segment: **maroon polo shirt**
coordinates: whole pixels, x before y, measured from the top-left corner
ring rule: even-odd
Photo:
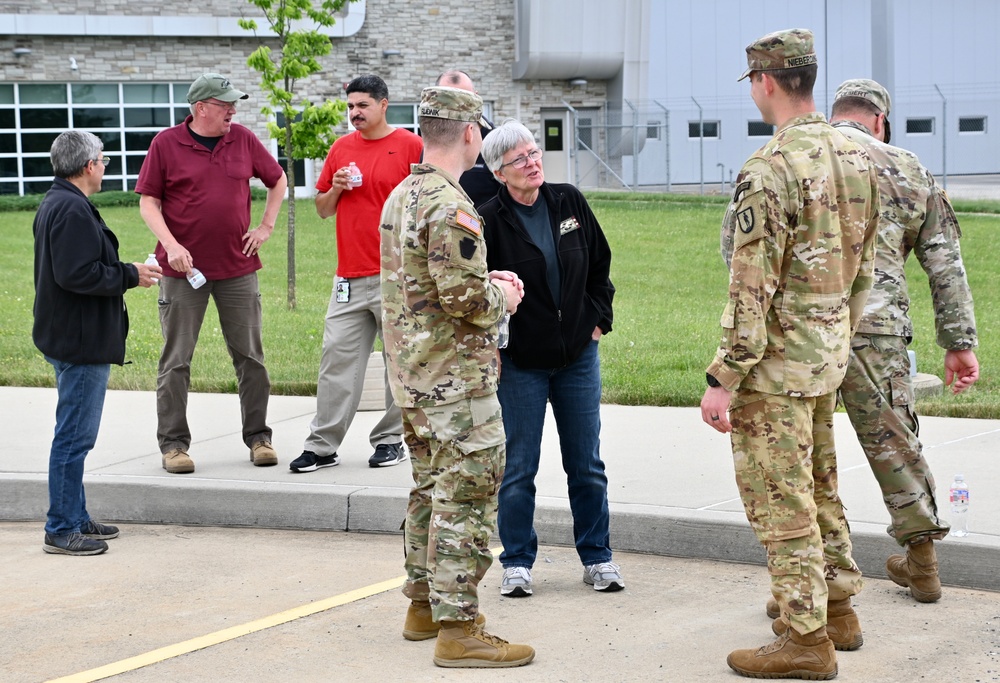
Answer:
[[[195,141],[187,128],[193,117],[189,115],[184,122],[160,132],[154,138],[141,168],[135,192],[160,199],[165,223],[177,241],[190,252],[195,266],[211,281],[243,276],[261,269],[261,261],[256,254],[248,257],[242,253],[244,236],[250,226],[251,214],[250,178],[259,178],[269,189],[277,184],[283,172],[281,166],[254,134],[244,126],[234,123],[212,152]],[[157,243],[156,255],[165,275],[172,277],[185,276],[169,267],[163,246]]]

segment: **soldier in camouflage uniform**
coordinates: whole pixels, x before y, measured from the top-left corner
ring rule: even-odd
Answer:
[[[876,251],[875,280],[859,329],[852,341],[852,352],[840,396],[877,480],[892,521],[887,531],[906,551],[906,555],[892,555],[887,562],[887,574],[899,585],[908,586],[915,600],[932,603],[940,598],[941,590],[933,541],[945,537],[950,526],[938,517],[933,476],[922,454],[906,347],[913,335],[904,265],[912,251],[929,278],[933,301],[938,345],[944,348],[946,381],[957,395],[978,380],[977,338],[972,296],[968,285],[959,246],[960,228],[948,199],[914,153],[889,145],[890,95],[880,84],[866,78],[845,81],[837,90],[831,114],[832,125],[867,150],[878,171],[881,211]]]
[[[484,617],[479,613],[477,587],[493,560],[488,545],[495,526],[498,488],[504,472],[505,436],[497,395],[497,324],[506,312],[515,312],[524,288],[513,272],[487,272],[481,219],[456,179],[474,164],[483,143],[480,129],[482,98],[470,91],[438,86],[424,89],[418,117],[424,141],[424,159],[388,197],[381,217],[381,280],[383,327],[391,392],[402,410],[404,435],[411,457],[414,485],[410,494],[405,527],[407,581],[402,592],[412,600],[404,626],[404,637],[413,641],[437,637],[434,662],[444,667],[506,667],[527,664],[535,656],[532,647],[508,643],[483,631]]]
[[[754,677],[832,678],[837,672],[835,645],[852,649],[861,645],[861,630],[849,599],[861,589],[861,573],[852,558],[848,528],[837,490],[837,471],[832,429],[836,395],[848,362],[850,341],[872,283],[878,207],[875,171],[865,151],[834,130],[815,109],[812,92],[817,70],[812,33],[801,28],[768,34],[747,47],[748,68],[741,78],[751,76],[751,94],[765,121],[778,127],[774,137],[748,160],[741,171],[723,230],[733,235],[729,299],[722,317],[723,339],[706,376],[709,386],[701,402],[703,421],[721,432],[731,432],[736,478],[749,522],[766,550],[772,590],[790,626],[769,647],[732,651],[727,662],[739,674]]]

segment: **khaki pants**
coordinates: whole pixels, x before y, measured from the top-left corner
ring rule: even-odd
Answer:
[[[162,277],[159,286],[159,312],[164,343],[159,363],[157,385],[158,442],[161,452],[165,453],[174,448],[189,449],[191,436],[186,416],[191,362],[210,297],[214,300],[218,312],[220,327],[236,373],[241,408],[243,441],[249,446],[261,439],[271,440],[272,431],[266,424],[270,382],[264,362],[261,333],[262,316],[257,274],[253,273],[240,277],[206,282],[200,289],[194,289],[184,278]]]
[[[368,361],[377,335],[381,339],[382,331],[380,279],[378,275],[350,279],[350,296],[347,302],[337,302],[336,277],[326,316],[322,352],[317,387],[317,411],[310,425],[310,433],[304,443],[304,449],[322,456],[332,455],[338,451],[356,414],[361,400]],[[402,439],[402,422],[399,408],[393,400],[385,377],[385,413],[369,434],[371,446],[400,443]]]

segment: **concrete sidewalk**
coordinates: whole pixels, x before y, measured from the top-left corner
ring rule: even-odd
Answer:
[[[88,509],[98,520],[191,525],[399,532],[411,480],[409,464],[379,469],[368,468],[368,435],[379,413],[360,412],[340,451],[341,465],[301,475],[290,472],[287,464],[300,453],[316,403],[313,397],[271,397],[269,416],[279,457],[278,467],[254,468],[241,438],[238,397],[228,394],[191,394],[188,413],[194,440],[190,451],[198,469],[191,475],[170,475],[162,469],[156,441],[155,396],[150,392],[108,392],[100,438],[86,465]],[[697,408],[602,406],[602,452],[609,479],[612,545],[616,550],[762,565],[764,553],[747,525],[734,481],[728,438],[703,425]],[[995,462],[1000,442],[1000,421],[925,417],[920,422],[925,451],[937,479],[938,501],[946,518],[948,488],[955,473],[963,473],[971,486],[970,536],[948,538],[938,545],[942,579],[947,585],[1000,591],[1000,471]],[[15,435],[0,465],[0,521],[39,521],[38,544],[47,505],[47,462],[57,397],[54,389],[0,387],[0,407]],[[889,519],[871,473],[845,414],[836,414],[836,434],[840,465],[840,488],[852,530],[856,558],[866,576],[884,578],[884,559],[899,548],[884,532]],[[572,545],[572,524],[554,424],[549,416],[544,436],[542,465],[537,481],[536,527],[541,544]]]

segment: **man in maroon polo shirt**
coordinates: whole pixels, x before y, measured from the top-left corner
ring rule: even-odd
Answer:
[[[257,252],[271,235],[288,184],[281,166],[249,129],[233,122],[238,101],[249,98],[221,74],[207,73],[196,79],[187,93],[192,112],[183,123],[160,132],[153,140],[139,175],[135,191],[140,194],[140,215],[157,238],[156,257],[164,276],[160,281],[159,310],[164,344],[159,363],[157,387],[158,440],[164,469],[171,473],[192,473],[195,466],[188,453],[191,437],[186,415],[191,361],[210,295],[215,302],[223,334],[236,371],[243,423],[242,436],[255,466],[277,465],[277,455],[271,444],[272,432],[266,422],[270,385],[262,347],[260,298],[256,271],[263,267]],[[259,178],[269,190],[260,225],[249,231],[251,212],[249,179]],[[204,285],[187,279],[195,269],[204,275]]]

